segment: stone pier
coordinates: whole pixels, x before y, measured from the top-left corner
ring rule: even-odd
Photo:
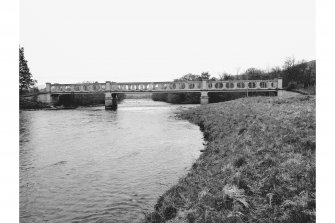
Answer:
[[[284,93],[284,91],[282,87],[282,78],[278,78],[277,83],[277,96],[279,97],[283,97]]]
[[[200,102],[202,105],[210,103],[209,102],[209,100],[207,88],[207,83],[206,81],[202,81],[201,85],[202,85],[201,89],[202,89],[201,91]]]
[[[202,105],[210,103],[209,102],[208,91],[201,91],[200,101]]]
[[[112,83],[109,81],[107,81],[105,86],[105,109],[108,110],[116,110],[117,108],[117,95],[114,93],[112,93]]]
[[[112,103],[111,108],[112,110],[116,110],[118,106],[118,101],[117,94],[116,93],[112,93]]]
[[[46,97],[46,104],[47,102],[50,106],[52,104],[51,89],[51,83],[46,83],[46,93],[47,93],[45,97]]]

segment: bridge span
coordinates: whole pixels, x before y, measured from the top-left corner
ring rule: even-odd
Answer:
[[[200,92],[201,94],[200,98],[201,104],[207,104],[209,99],[208,94],[210,92],[266,92],[272,91],[273,92],[277,92],[278,97],[282,95],[282,78],[271,80],[244,80],[222,81],[213,81],[209,80],[199,81],[164,82],[116,82],[106,81],[105,83],[75,84],[56,84],[46,83],[45,96],[46,103],[52,104],[56,97],[63,94],[84,94],[101,92],[105,94],[105,109],[116,109],[117,105],[117,93],[141,93],[145,92],[158,93],[171,93]]]

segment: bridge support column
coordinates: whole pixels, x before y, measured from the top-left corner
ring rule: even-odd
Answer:
[[[116,110],[117,108],[117,97],[116,93],[112,93],[112,86],[110,81],[108,81],[106,82],[105,95],[105,109],[108,110]]]
[[[278,78],[277,83],[278,83],[277,86],[277,96],[279,97],[283,97],[284,93],[284,91],[282,87],[282,78]]]
[[[116,93],[112,93],[112,101],[111,108],[112,110],[116,110],[118,106],[118,101],[117,94]]]
[[[200,100],[202,105],[210,103],[209,102],[208,91],[201,91],[201,95]]]
[[[278,90],[277,92],[277,96],[281,98],[281,96],[282,98],[284,94],[284,90]]]
[[[105,95],[105,109],[108,110],[116,110],[118,105],[117,93],[116,95],[116,93],[106,92]]]
[[[207,88],[207,82],[204,80],[203,79],[201,86],[202,91],[201,92],[200,102],[202,105],[210,103],[209,102],[209,100]]]
[[[112,105],[112,100],[111,87],[111,83],[110,81],[106,81],[105,90],[105,109],[108,110],[106,109],[111,109]]]
[[[46,98],[46,103],[50,105],[52,105],[51,89],[51,83],[46,83],[46,93],[47,91]]]
[[[112,109],[112,96],[111,92],[105,92],[105,108],[106,110],[111,109]]]

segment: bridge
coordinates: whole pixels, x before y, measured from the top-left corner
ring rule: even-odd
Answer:
[[[65,94],[87,94],[100,92],[105,94],[105,109],[116,109],[117,105],[117,93],[132,93],[132,94],[148,92],[155,93],[171,93],[200,92],[201,94],[200,98],[201,104],[207,104],[209,98],[207,93],[211,92],[276,92],[279,97],[282,93],[282,78],[272,80],[244,80],[222,81],[210,81],[212,80],[194,81],[168,82],[115,82],[107,81],[104,83],[78,84],[56,84],[46,83],[46,87],[44,95],[44,102],[51,104],[57,99],[57,96]]]

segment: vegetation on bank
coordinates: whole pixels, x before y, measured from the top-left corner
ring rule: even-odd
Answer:
[[[315,172],[315,150],[316,146],[315,135],[316,128],[315,117],[315,96],[302,96],[283,99],[272,97],[262,97],[244,98],[222,103],[210,104],[183,111],[179,116],[200,126],[207,144],[205,149],[200,157],[193,165],[189,173],[158,199],[154,212],[146,215],[145,222],[260,222],[315,222]]]
[[[40,102],[39,102],[35,100],[30,100],[23,97],[20,97],[19,100],[19,108],[20,110],[29,109],[42,109],[51,108],[51,106],[47,104]]]
[[[296,62],[294,58],[287,58],[284,62],[283,68],[277,67],[273,68],[270,70],[266,71],[255,68],[249,68],[244,73],[237,75],[233,75],[226,73],[220,74],[219,77],[212,77],[208,72],[204,72],[200,75],[194,74],[187,74],[178,79],[173,80],[176,82],[181,81],[191,81],[214,80],[219,80],[223,81],[230,80],[262,80],[279,78],[279,77],[283,78],[283,88],[287,90],[300,91],[308,94],[315,95],[316,71],[316,61],[305,62],[305,61]],[[155,101],[163,101],[176,104],[196,104],[200,103],[200,93],[153,93],[152,98]],[[245,97],[246,93],[242,92],[238,93],[229,93],[211,92],[209,95],[209,102],[213,103],[232,100],[239,98]],[[254,93],[249,92],[249,96],[271,96],[270,93],[252,92]]]
[[[37,101],[37,97],[36,96],[31,99],[26,98],[22,96],[20,96],[19,103],[19,107],[21,110],[26,109],[45,109],[54,107],[59,109],[60,108],[75,108],[79,106],[101,106],[105,104],[105,94],[103,93],[96,93],[94,94],[67,94],[61,95],[60,94],[58,103],[57,103],[52,106],[48,104]],[[125,99],[125,94],[119,94],[117,95],[118,99],[118,103]]]

